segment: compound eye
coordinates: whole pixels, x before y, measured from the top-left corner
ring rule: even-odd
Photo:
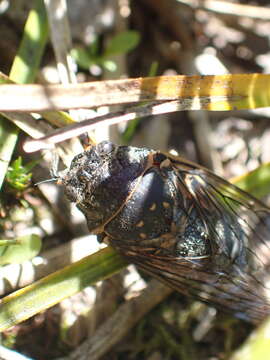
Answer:
[[[102,142],[96,146],[97,153],[102,156],[110,154],[115,148],[115,145],[112,143],[108,141],[104,141]]]

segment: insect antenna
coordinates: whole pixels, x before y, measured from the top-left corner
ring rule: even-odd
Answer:
[[[51,178],[40,181],[34,184],[36,186],[45,183],[57,181],[60,179],[59,170],[58,172],[59,166],[59,155],[55,152],[57,151],[52,151],[52,156],[51,160],[50,173]]]
[[[38,182],[33,185],[36,186],[37,186],[41,184],[51,182],[56,181],[60,178],[58,177],[53,177],[55,178],[46,179]]]

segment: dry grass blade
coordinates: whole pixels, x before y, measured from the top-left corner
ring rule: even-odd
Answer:
[[[73,62],[71,57],[69,53],[71,48],[71,37],[68,20],[67,13],[67,5],[65,0],[45,0],[45,5],[47,10],[50,28],[51,30],[51,38],[52,42],[57,63],[58,71],[59,76],[62,84],[76,83],[76,78],[73,67]]]
[[[147,287],[139,296],[135,297],[121,305],[113,315],[101,326],[100,326],[95,335],[78,347],[67,359],[72,360],[85,360],[89,359],[94,360],[98,360],[105,354],[120,340],[125,336],[132,327],[134,327],[141,318],[162,301],[173,291],[156,280],[152,280]]]
[[[256,6],[241,4],[226,1],[214,0],[208,0],[204,1],[198,0],[176,0],[179,2],[190,6],[196,8],[202,9],[221,14],[227,14],[239,17],[241,16],[264,20],[270,20],[270,10],[268,7]]]
[[[229,74],[227,75],[187,76],[181,75],[104,81],[65,85],[15,85],[5,84],[0,86],[0,111],[23,111],[28,112],[37,111],[75,109],[96,107],[104,105],[111,105],[150,101],[179,100],[183,102],[183,110],[229,110],[250,109],[269,106],[270,102],[270,95],[268,90],[270,86],[270,75],[264,74]],[[18,98],[14,104],[14,97]]]
[[[173,112],[185,109],[185,103],[178,101],[169,101],[156,105],[156,102],[138,107],[131,107],[125,110],[89,119],[58,129],[47,135],[39,139],[29,140],[24,144],[24,150],[27,152],[32,152],[44,149],[51,148],[55,144],[62,142],[75,136],[78,136],[87,131],[94,130],[100,122],[105,126],[117,124],[124,121],[129,121],[137,118],[138,117],[145,117],[150,115],[154,115]]]

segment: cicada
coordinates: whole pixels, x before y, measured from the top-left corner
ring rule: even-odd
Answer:
[[[99,234],[101,239],[115,248],[131,262],[179,292],[199,299],[222,309],[230,311],[240,318],[256,323],[262,320],[270,311],[270,304],[267,285],[267,271],[270,260],[270,209],[255,198],[208,170],[200,166],[179,157],[146,148],[139,148],[128,146],[117,146],[109,142],[103,142],[76,156],[61,178],[68,199],[75,203],[85,216],[90,233]]]

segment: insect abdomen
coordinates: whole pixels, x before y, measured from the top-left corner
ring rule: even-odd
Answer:
[[[105,226],[105,232],[110,236],[116,239],[138,240],[152,239],[167,233],[171,231],[174,214],[174,210],[176,199],[171,178],[166,178],[162,176],[158,168],[153,167],[144,174],[139,181],[136,187],[130,196],[126,201],[120,212]]]

